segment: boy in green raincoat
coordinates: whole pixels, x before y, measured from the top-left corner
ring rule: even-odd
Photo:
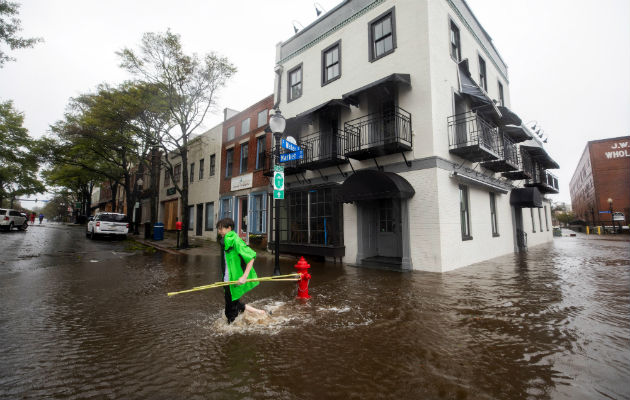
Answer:
[[[256,257],[256,252],[246,245],[246,244],[234,231],[234,221],[230,218],[225,218],[218,221],[216,225],[220,237],[219,244],[222,249],[222,277],[224,282],[238,280],[238,284],[229,285],[224,287],[225,301],[225,314],[229,323],[233,322],[236,317],[241,313],[245,311],[261,314],[267,314],[264,310],[257,309],[249,305],[243,303],[239,300],[244,294],[259,284],[259,282],[246,282],[247,279],[253,279],[257,278],[256,272],[253,268],[254,261]]]

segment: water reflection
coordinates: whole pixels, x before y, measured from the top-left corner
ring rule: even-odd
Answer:
[[[627,243],[597,243],[563,238],[550,245],[531,248],[528,253],[512,255],[444,274],[426,273],[403,273],[312,263],[311,301],[296,302],[293,282],[264,282],[245,298],[254,305],[274,312],[272,317],[241,316],[232,326],[224,323],[222,291],[210,290],[167,298],[166,293],[216,281],[220,275],[217,256],[184,257],[158,253],[123,252],[119,243],[68,241],[80,255],[55,256],[50,248],[45,250],[37,263],[28,265],[17,258],[0,270],[0,291],[4,299],[0,307],[0,398],[40,397],[189,398],[331,398],[354,397],[451,398],[629,398],[626,382],[630,374],[630,263],[627,256]],[[260,276],[272,275],[273,257],[260,257],[255,264]],[[282,260],[282,273],[292,272],[294,261]],[[32,243],[29,251],[40,251]]]

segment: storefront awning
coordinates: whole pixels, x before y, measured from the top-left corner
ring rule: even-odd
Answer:
[[[529,143],[536,143],[532,140],[530,140],[527,145],[520,145],[521,149],[526,150],[530,154],[531,158],[539,163],[543,168],[548,169],[559,169],[559,164],[551,158],[544,148],[534,144],[530,145]]]
[[[391,172],[383,172],[375,170],[360,170],[351,175],[341,186],[340,194],[342,202],[349,202],[367,200],[373,200],[394,198],[397,199],[406,199],[414,196],[415,191],[411,185],[407,180],[395,173]]]
[[[526,187],[524,188],[519,188],[511,190],[510,199],[510,203],[512,206],[526,208],[542,208],[542,196],[538,188],[534,187]]]
[[[500,125],[514,125],[521,126],[522,122],[521,118],[515,113],[508,108],[504,106],[497,106],[502,115],[500,119]]]
[[[299,118],[303,117],[325,108],[328,107],[334,107],[336,106],[345,108],[349,108],[349,105],[341,99],[333,99],[328,101],[317,106],[300,113],[295,116]]]
[[[516,126],[517,125],[505,125],[500,129],[504,132],[516,143],[524,141],[533,138],[530,134],[527,129],[520,125]]]
[[[353,105],[358,105],[358,100],[357,96],[361,93],[367,90],[389,82],[393,83],[397,83],[409,86],[411,86],[410,74],[395,73],[383,78],[382,78],[364,86],[352,91],[342,95],[342,99],[346,102]]]

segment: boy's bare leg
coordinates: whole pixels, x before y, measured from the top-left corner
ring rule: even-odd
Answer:
[[[246,304],[245,306],[245,310],[253,313],[257,313],[263,315],[261,314],[266,314],[266,311],[258,309],[249,305],[250,304]]]

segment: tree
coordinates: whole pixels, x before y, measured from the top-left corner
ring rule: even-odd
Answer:
[[[11,101],[0,102],[0,204],[4,198],[10,199],[12,208],[13,199],[19,196],[41,193],[46,190],[43,184],[38,180],[37,175],[39,167],[39,160],[36,143],[28,134],[27,129],[22,126],[24,118],[23,114],[15,110]]]
[[[207,54],[201,59],[195,54],[187,55],[183,51],[179,36],[168,31],[164,33],[145,33],[142,38],[139,53],[127,48],[117,53],[122,59],[121,66],[141,80],[157,87],[166,101],[169,117],[172,124],[164,129],[161,133],[159,144],[165,155],[163,159],[167,171],[172,179],[174,175],[174,166],[170,159],[177,157],[181,160],[182,179],[173,179],[175,188],[181,197],[183,214],[182,218],[183,226],[182,247],[188,247],[188,222],[189,218],[188,201],[188,143],[193,133],[202,123],[207,113],[215,103],[216,94],[237,70],[228,60],[213,53]]]
[[[10,2],[6,0],[0,0],[0,46],[4,44],[8,45],[11,50],[22,48],[32,47],[38,42],[43,40],[40,38],[32,38],[26,39],[17,36],[17,34],[21,29],[20,25],[21,21],[16,17],[20,6],[18,3]],[[1,69],[6,61],[14,61],[15,59],[11,57],[4,51],[0,47],[0,67]]]

